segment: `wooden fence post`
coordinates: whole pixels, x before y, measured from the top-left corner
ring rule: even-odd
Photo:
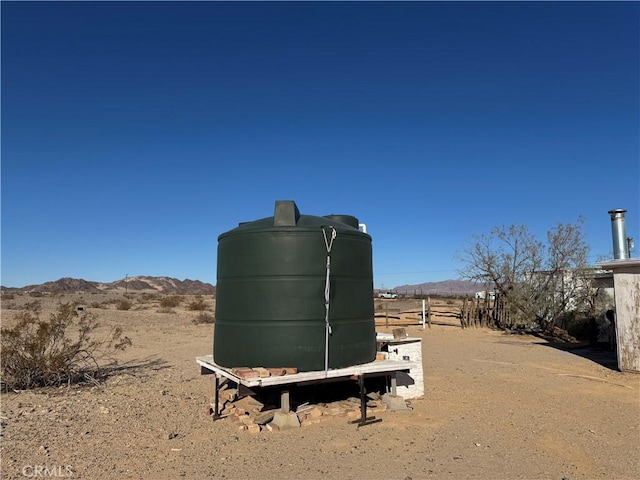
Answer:
[[[389,326],[388,309],[388,302],[386,302],[384,303],[385,307],[385,326],[387,327]]]
[[[465,318],[467,307],[467,298],[466,295],[463,301],[463,304],[461,312],[461,318],[460,316],[461,325],[462,329],[464,329],[466,320]]]
[[[480,321],[479,316],[480,308],[479,299],[475,299],[477,300],[474,303],[474,320],[473,318],[474,323],[474,327],[478,328]]]

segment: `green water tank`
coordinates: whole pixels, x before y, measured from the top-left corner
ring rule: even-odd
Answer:
[[[301,215],[293,201],[276,201],[274,216],[252,222],[242,223],[236,228],[220,235],[218,241],[216,300],[216,322],[214,332],[214,362],[223,367],[296,367],[300,371],[317,371],[326,368],[340,368],[374,361],[376,353],[376,341],[374,317],[371,237],[359,230],[357,217],[346,215],[311,216]]]

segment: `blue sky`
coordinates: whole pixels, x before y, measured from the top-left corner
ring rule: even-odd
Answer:
[[[627,232],[640,243],[640,162],[639,141],[640,3],[633,2],[2,2],[2,38],[2,285],[16,287],[68,277],[107,282],[135,275],[163,275],[215,283],[217,237],[242,222],[272,216],[275,200],[295,200],[303,215],[351,214],[366,223],[373,240],[374,287],[380,288],[457,278],[459,266],[453,256],[476,234],[487,233],[495,225],[525,224],[540,238],[557,222],[575,222],[582,214],[592,261],[612,253],[610,208],[627,208]]]

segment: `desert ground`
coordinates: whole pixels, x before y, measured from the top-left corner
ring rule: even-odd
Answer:
[[[286,431],[250,433],[227,417],[214,421],[207,411],[213,394],[213,377],[201,374],[194,357],[212,353],[214,325],[192,322],[201,313],[187,309],[188,299],[176,308],[161,308],[157,296],[130,295],[131,309],[118,311],[115,299],[102,295],[69,295],[40,298],[45,314],[58,302],[75,300],[96,316],[105,329],[120,324],[134,345],[118,355],[119,367],[102,383],[2,393],[1,472],[3,479],[35,478],[234,479],[432,479],[640,479],[640,375],[615,371],[611,353],[551,344],[541,338],[525,335],[510,335],[486,329],[462,329],[451,325],[405,326],[410,336],[422,338],[425,397],[410,401],[411,410],[375,412],[381,422],[359,427],[344,417],[323,418],[319,423]],[[35,300],[23,294],[3,303],[2,323],[9,326],[22,302]],[[212,310],[214,299],[205,297]],[[392,327],[378,326],[380,333]]]

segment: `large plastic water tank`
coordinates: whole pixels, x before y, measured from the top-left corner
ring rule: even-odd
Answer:
[[[216,295],[216,322],[214,332],[214,362],[225,367],[296,367],[300,371],[311,371],[351,366],[374,361],[376,352],[376,339],[374,317],[371,237],[359,230],[357,217],[346,215],[331,215],[324,217],[300,215],[294,201],[276,201],[274,216],[243,224],[219,236]],[[328,319],[326,313],[327,292],[329,308]],[[327,270],[329,270],[329,281],[327,289]]]

